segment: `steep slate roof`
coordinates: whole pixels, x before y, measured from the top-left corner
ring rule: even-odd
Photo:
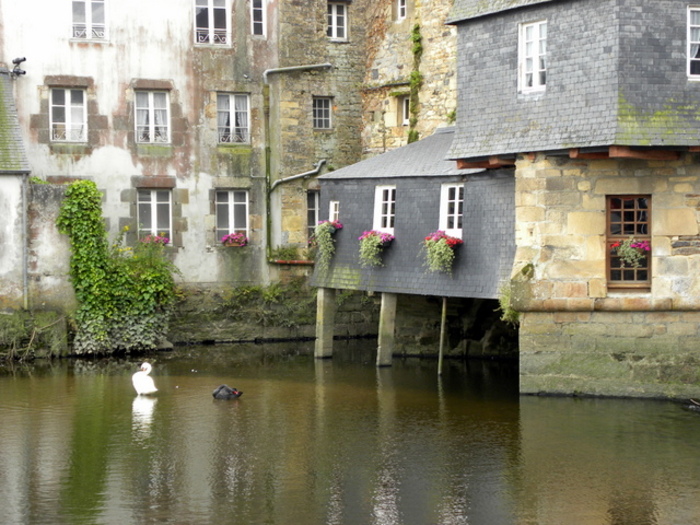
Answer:
[[[30,169],[20,131],[19,122],[13,95],[12,80],[7,70],[0,70],[0,175],[7,174],[29,173]]]
[[[384,178],[393,177],[430,176],[444,176],[469,174],[482,170],[473,170],[457,169],[456,162],[452,160],[446,160],[446,154],[454,137],[455,127],[438,128],[431,136],[404,146],[323,175],[318,178],[327,179]]]
[[[515,8],[550,2],[557,0],[455,0],[452,10],[448,18],[447,23],[451,23],[487,15]]]

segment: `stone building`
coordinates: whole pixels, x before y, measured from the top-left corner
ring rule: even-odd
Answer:
[[[149,233],[164,233],[170,240],[167,250],[182,273],[183,285],[208,294],[226,287],[274,282],[288,275],[307,275],[311,264],[280,263],[278,259],[304,259],[308,238],[321,214],[317,176],[360,160],[364,152],[383,151],[405,143],[411,126],[419,136],[446,122],[456,100],[453,63],[454,29],[443,25],[452,1],[371,0],[177,0],[168,3],[168,17],[163,17],[159,3],[103,0],[27,3],[0,0],[0,63],[6,67],[14,57],[26,57],[25,74],[12,81],[20,132],[33,179],[59,185],[80,178],[93,179],[104,194],[104,213],[111,238],[115,238],[128,227],[127,243]],[[67,242],[56,233],[41,206],[49,190],[30,184],[23,205],[31,209],[33,197],[38,221],[25,243],[37,264],[27,270],[29,282],[39,290],[49,290],[66,268]],[[375,126],[377,112],[396,111],[395,83],[405,89],[412,70],[421,70],[422,80],[414,94],[413,126],[399,125],[394,117],[390,141],[383,126]],[[242,231],[250,240],[244,248],[223,248],[222,235]],[[421,26],[423,60],[416,65],[412,29]],[[63,243],[60,257],[38,237],[55,236],[54,247]],[[0,296],[10,292],[10,280],[2,279]]]
[[[697,276],[700,263],[700,123],[697,118],[700,107],[700,9],[677,0],[631,2],[614,0],[508,0],[487,2],[456,0],[450,19],[458,27],[459,112],[455,137],[449,155],[462,168],[511,169],[515,177],[515,241],[517,246],[512,274],[514,305],[522,312],[520,331],[520,386],[522,393],[549,393],[683,397],[697,395],[700,379],[698,340],[700,333],[700,296]],[[633,242],[632,260],[618,247]]]

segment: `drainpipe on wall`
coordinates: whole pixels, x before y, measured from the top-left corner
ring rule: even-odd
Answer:
[[[303,71],[332,69],[332,63],[319,63],[317,64],[311,64],[267,69],[263,73],[263,86],[265,125],[265,137],[266,141],[265,152],[266,204],[266,246],[267,258],[269,259],[272,247],[271,246],[272,239],[271,230],[272,223],[271,212],[271,195],[274,188],[279,184],[296,178],[307,177],[319,171],[325,160],[319,162],[314,170],[275,181],[270,185],[271,174],[270,119],[270,93],[268,76],[274,74]]]

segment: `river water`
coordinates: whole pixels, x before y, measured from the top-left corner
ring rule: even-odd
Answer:
[[[511,363],[447,361],[439,379],[434,360],[395,359],[392,367],[376,369],[372,341],[338,343],[332,360],[315,360],[311,343],[186,347],[148,357],[159,392],[151,398],[136,397],[129,380],[141,359],[66,360],[9,366],[0,370],[0,524],[66,524],[409,525],[588,525],[700,524],[700,414],[674,402],[518,396],[516,367]],[[234,401],[214,401],[210,392],[222,382],[241,389],[245,395]]]

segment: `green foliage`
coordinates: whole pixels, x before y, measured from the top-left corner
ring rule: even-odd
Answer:
[[[282,261],[291,261],[300,259],[299,249],[294,246],[281,246],[271,250],[270,258],[273,260]]]
[[[29,182],[33,184],[49,184],[49,182],[36,176],[32,176],[29,178]]]
[[[166,258],[164,244],[140,242],[134,248],[124,247],[122,243],[125,231],[110,248],[101,212],[101,195],[93,182],[84,180],[72,183],[68,188],[57,222],[60,232],[69,235],[72,250],[70,275],[79,305],[75,318],[77,329],[73,345],[74,352],[80,354],[88,353],[103,354],[118,351],[153,349],[165,336],[172,307],[177,297],[173,274],[177,271],[172,262]]]
[[[453,124],[456,122],[457,114],[456,110],[451,110],[447,115],[447,119],[449,124]]]
[[[385,246],[393,240],[393,236],[385,233],[370,231],[365,233],[360,237],[359,256],[360,264],[364,267],[376,267],[383,266],[382,257],[382,253]]]
[[[438,239],[440,240],[422,243],[425,251],[426,261],[425,263],[429,270],[435,272],[451,273],[453,262],[455,258],[455,252],[453,247],[450,247],[445,239]]]
[[[411,32],[411,36],[413,59],[413,66],[409,78],[410,93],[409,98],[409,110],[410,114],[407,140],[408,144],[419,140],[419,134],[416,128],[418,122],[419,102],[419,92],[423,81],[423,77],[419,70],[420,66],[423,49],[422,44],[422,37],[419,24],[415,24]]]
[[[312,243],[316,250],[316,264],[319,271],[327,271],[331,261],[335,253],[335,240],[334,235],[337,230],[342,228],[342,224],[337,221],[323,221],[315,227]]]
[[[519,312],[513,309],[511,305],[511,287],[509,282],[507,282],[502,284],[499,290],[499,295],[498,299],[499,305],[498,309],[501,313],[500,319],[505,322],[517,326],[519,323]]]
[[[293,328],[302,325],[314,324],[316,313],[315,304],[316,298],[315,291],[306,285],[305,280],[301,278],[286,284],[276,283],[266,287],[262,286],[247,286],[235,288],[224,300],[223,307],[230,318],[239,321],[245,321],[265,327],[284,327]]]

